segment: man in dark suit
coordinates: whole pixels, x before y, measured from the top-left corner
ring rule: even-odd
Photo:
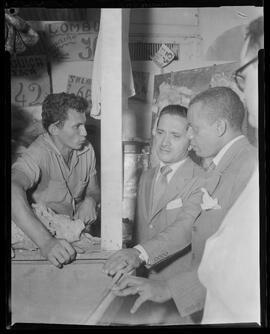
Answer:
[[[199,321],[199,316],[204,305],[206,290],[198,278],[198,267],[200,263],[206,241],[219,227],[224,217],[245,186],[251,175],[256,164],[256,151],[249,143],[246,137],[242,135],[241,128],[244,116],[244,106],[236,93],[227,87],[215,87],[198,94],[190,103],[188,111],[188,119],[190,126],[189,134],[192,146],[198,156],[213,160],[206,175],[205,185],[201,188],[203,193],[201,206],[202,211],[192,227],[192,249],[191,262],[178,268],[178,273],[160,282],[137,277],[126,277],[118,286],[115,293],[122,296],[136,293],[140,295],[132,308],[132,312],[136,311],[144,301],[149,300],[161,303],[173,299],[176,305],[181,317],[191,316],[194,321]]]
[[[266,290],[260,291],[260,238],[259,189],[259,171],[257,166],[245,188],[227,214],[218,230],[207,241],[198,272],[200,280],[207,290],[207,293],[202,323],[256,323],[260,325],[266,318],[260,308],[260,293],[265,295]],[[258,125],[258,51],[264,48],[264,30],[263,17],[261,16],[251,22],[247,28],[246,38],[241,55],[241,67],[235,72],[234,77],[238,88],[243,92],[247,109],[249,122],[257,131]],[[262,195],[262,203],[264,203]],[[263,248],[261,249],[263,255]]]

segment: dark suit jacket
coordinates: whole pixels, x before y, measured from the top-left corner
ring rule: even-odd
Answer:
[[[149,170],[142,174],[139,185],[137,199],[136,222],[136,230],[137,242],[143,246],[149,256],[150,267],[158,273],[155,278],[169,278],[171,274],[176,273],[179,266],[175,260],[181,258],[179,261],[190,262],[190,257],[185,256],[181,253],[175,254],[180,251],[190,251],[190,247],[192,232],[192,225],[199,214],[201,210],[200,206],[202,194],[200,189],[204,181],[203,175],[204,171],[188,157],[187,159],[178,169],[173,176],[168,185],[164,195],[154,211],[152,205],[153,189],[156,178],[158,167]],[[156,266],[162,263],[162,266]]]
[[[221,209],[203,210],[193,225],[192,232],[192,258],[190,266],[179,268],[179,273],[168,280],[168,283],[178,310],[182,316],[186,316],[203,308],[206,295],[206,291],[204,287],[198,279],[197,270],[202,257],[205,245],[207,239],[217,231],[224,217],[232,205],[236,200],[246,185],[252,174],[256,166],[257,156],[255,148],[251,145],[245,137],[235,142],[224,155],[218,165],[207,177],[205,187],[213,198],[217,198]]]

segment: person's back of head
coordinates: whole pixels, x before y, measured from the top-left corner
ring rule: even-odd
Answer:
[[[216,87],[210,88],[200,93],[193,98],[189,103],[189,107],[197,103],[201,103],[203,110],[205,114],[204,117],[211,123],[221,119],[225,120],[229,126],[230,130],[238,132],[241,131],[243,121],[245,112],[243,103],[237,94],[230,88],[221,86],[222,87]]]
[[[259,50],[264,48],[264,21],[263,16],[261,16],[256,19],[250,22],[250,23],[247,28],[245,39],[248,41],[247,44],[246,53],[251,53],[255,56],[258,52]]]
[[[63,93],[56,93],[48,95],[43,102],[42,107],[42,123],[45,130],[48,131],[49,126],[54,123],[59,122],[59,125],[63,124],[68,117],[68,110],[73,109],[80,113],[84,113],[87,110],[88,104],[87,100],[82,97],[62,92]]]
[[[240,62],[241,66],[236,72],[236,79],[241,82],[241,90],[243,91],[245,103],[248,113],[248,119],[251,126],[258,129],[258,61],[258,51],[264,48],[264,30],[263,17],[261,16],[254,20],[247,26],[246,37],[244,45],[242,49]]]

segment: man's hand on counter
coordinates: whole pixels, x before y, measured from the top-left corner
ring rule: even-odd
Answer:
[[[129,248],[131,249],[123,249],[118,251],[111,256],[106,262],[103,267],[103,271],[109,275],[109,276],[113,276],[119,271],[123,269],[127,272],[131,271],[133,269],[138,268],[141,264],[141,260],[139,257],[139,252],[138,250],[134,248]]]
[[[48,260],[54,265],[59,268],[63,268],[63,265],[67,264],[75,260],[76,256],[76,252],[75,250],[66,240],[62,239],[51,238],[44,246],[40,247],[40,251],[43,257],[44,257]]]
[[[160,280],[149,279],[133,276],[127,276],[122,279],[120,283],[115,285],[113,288],[113,293],[118,296],[125,296],[138,294],[139,295],[130,311],[131,313],[135,313],[140,306],[146,301],[149,300],[158,303],[162,303],[167,301],[172,298],[171,293],[166,281]]]

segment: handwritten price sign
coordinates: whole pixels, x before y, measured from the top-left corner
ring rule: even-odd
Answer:
[[[174,52],[164,44],[162,44],[160,48],[156,54],[152,58],[153,62],[154,62],[161,68],[165,67],[166,66],[173,61],[173,60],[175,56]]]
[[[85,61],[93,60],[95,51],[99,27],[98,23],[84,22],[55,22],[46,24],[46,32],[49,42],[49,50],[48,55],[53,59],[60,61],[80,61],[87,60]]]
[[[86,78],[73,75],[69,75],[68,80],[67,89],[67,93],[73,93],[78,96],[84,97],[88,102],[88,110],[90,113],[91,107],[92,109],[91,90],[91,85],[92,81],[90,78]]]
[[[50,82],[47,68],[46,57],[44,56],[18,56],[11,60],[11,100],[12,104],[18,105],[20,107],[24,108],[24,107],[40,105],[43,101],[50,91]]]

